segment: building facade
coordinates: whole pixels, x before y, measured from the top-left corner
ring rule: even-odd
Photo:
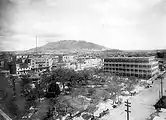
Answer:
[[[104,72],[118,75],[123,76],[132,77],[136,77],[148,79],[159,73],[158,61],[154,58],[156,57],[111,57],[107,58],[104,58]]]
[[[39,72],[45,70],[51,70],[51,68],[53,63],[53,59],[52,58],[38,57],[34,57],[36,58],[31,58],[31,64],[30,62],[31,69],[37,72]]]
[[[9,53],[5,52],[7,53],[3,52],[5,53],[0,53],[0,70],[9,70],[10,74],[16,74],[16,58],[15,54]]]
[[[17,55],[16,60],[16,70],[18,75],[25,74],[26,74],[31,70],[30,61],[29,55]]]
[[[64,55],[62,59],[63,59],[63,62],[67,63],[71,62],[75,62],[76,60],[74,55]]]

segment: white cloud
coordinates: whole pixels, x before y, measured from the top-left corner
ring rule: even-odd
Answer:
[[[34,4],[29,4],[31,1],[27,0],[26,4],[20,4],[17,9],[21,10],[17,13],[18,16],[13,27],[19,37],[14,36],[19,40],[17,47],[20,45],[19,49],[25,48],[23,46],[27,48],[33,47],[33,43],[35,43],[35,39],[34,39],[36,35],[50,36],[52,37],[41,37],[39,41],[42,41],[41,45],[49,41],[57,40],[62,39],[68,39],[85,40],[97,43],[98,44],[105,45],[106,47],[122,49],[151,49],[159,47],[163,47],[166,43],[165,39],[166,37],[165,33],[166,29],[165,18],[165,8],[162,4],[164,0],[69,0],[42,0],[43,2],[39,2],[39,0],[35,0]],[[23,40],[29,40],[32,42],[26,42]]]
[[[54,7],[58,5],[57,4],[56,0],[46,0],[47,5]]]

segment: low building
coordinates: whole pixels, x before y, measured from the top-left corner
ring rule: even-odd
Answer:
[[[107,58],[104,58],[104,71],[105,73],[109,73],[124,76],[131,77],[135,77],[144,78],[148,79],[159,73],[158,61],[154,58],[156,57],[111,57]]]

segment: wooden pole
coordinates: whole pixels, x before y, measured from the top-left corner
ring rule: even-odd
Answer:
[[[129,111],[129,107],[131,107],[130,104],[132,104],[128,102],[128,99],[126,103],[125,101],[126,104],[125,105],[127,108],[127,110],[125,110],[127,114],[127,120],[129,120],[129,113],[132,111]]]

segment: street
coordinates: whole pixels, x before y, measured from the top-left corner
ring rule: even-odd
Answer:
[[[137,95],[136,96],[132,96],[129,98],[129,102],[131,102],[131,107],[129,109],[131,112],[129,116],[130,116],[130,120],[146,120],[155,110],[153,106],[159,99],[159,98],[160,80],[158,79],[154,81],[153,87],[149,88],[146,88],[141,92]],[[118,108],[111,110],[109,114],[101,119],[102,120],[125,120],[126,118],[126,111],[125,113],[126,107],[124,103],[123,104],[118,107]],[[166,95],[166,91],[165,93],[166,87],[166,75],[163,80],[163,94]]]

